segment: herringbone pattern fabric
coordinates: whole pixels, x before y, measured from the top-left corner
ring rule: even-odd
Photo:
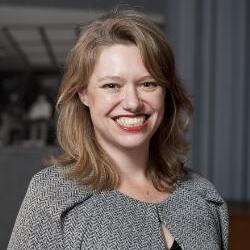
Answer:
[[[159,203],[148,203],[137,200],[115,190],[98,192],[89,188],[85,187],[65,178],[63,173],[68,168],[56,167],[51,167],[43,170],[33,177],[19,212],[7,250],[29,250],[33,249],[40,250],[45,249],[57,250],[62,249],[69,250],[92,249],[96,250],[107,249],[125,249],[144,250],[153,249],[162,250],[166,249],[165,243],[161,230],[161,222],[167,227],[181,247],[188,250],[211,250],[228,249],[228,217],[226,204],[211,183],[191,171],[185,180],[178,180],[176,189],[169,198]]]

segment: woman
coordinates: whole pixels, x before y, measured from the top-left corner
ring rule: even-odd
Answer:
[[[55,165],[45,169],[33,177],[22,205],[7,249],[227,249],[228,227],[226,204],[211,183],[188,169],[184,165],[187,145],[184,134],[189,117],[192,111],[192,103],[177,78],[173,55],[165,36],[153,23],[139,13],[131,11],[115,11],[96,20],[84,29],[71,53],[59,94],[58,105],[59,114],[58,125],[58,140],[65,153],[54,161]]]

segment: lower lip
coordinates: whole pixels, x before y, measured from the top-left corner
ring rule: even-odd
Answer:
[[[146,121],[144,124],[143,124],[139,126],[129,127],[124,126],[120,124],[119,125],[116,121],[116,123],[120,129],[121,128],[123,130],[130,132],[138,132],[144,129],[147,125]]]

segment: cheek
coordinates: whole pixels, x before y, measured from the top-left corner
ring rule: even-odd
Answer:
[[[111,96],[99,94],[97,93],[93,93],[95,94],[89,95],[89,104],[90,112],[93,114],[104,114],[108,113],[111,108],[115,105],[115,100]]]
[[[164,120],[165,104],[165,96],[164,94],[160,94],[152,100],[152,107],[154,110],[156,114],[156,122],[158,125],[159,126],[162,122],[163,118]]]
[[[164,93],[158,93],[157,95],[153,96],[153,98],[151,100],[151,105],[154,110],[158,112],[163,113],[165,108],[165,97]]]

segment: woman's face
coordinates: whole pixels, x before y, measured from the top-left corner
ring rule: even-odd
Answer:
[[[97,140],[104,149],[107,147],[117,147],[129,149],[142,146],[148,145],[151,138],[159,126],[163,118],[164,112],[164,103],[165,91],[150,75],[143,63],[138,48],[133,45],[126,45],[116,44],[102,49],[97,60],[93,73],[90,78],[87,87],[78,93],[81,100],[89,109]]]

